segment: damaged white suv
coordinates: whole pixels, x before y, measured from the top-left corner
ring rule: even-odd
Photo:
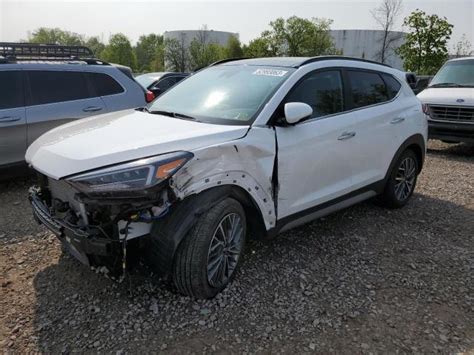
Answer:
[[[424,159],[427,134],[427,123],[421,104],[405,81],[404,73],[380,64],[343,57],[318,57],[314,58],[277,58],[245,59],[219,62],[189,77],[143,109],[122,111],[73,122],[48,132],[30,146],[25,159],[40,175],[39,184],[29,190],[35,218],[52,230],[77,258],[87,265],[106,266],[112,273],[125,271],[131,250],[160,274],[172,279],[179,292],[198,298],[212,298],[231,281],[240,262],[246,237],[271,236],[319,217],[377,195],[388,206],[394,208],[404,206],[412,194]]]

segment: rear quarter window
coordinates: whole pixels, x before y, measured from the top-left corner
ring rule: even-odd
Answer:
[[[395,79],[392,75],[388,74],[381,74],[384,81],[386,85],[387,91],[387,93],[390,99],[394,98],[398,93],[400,90],[401,86],[400,82]]]
[[[105,96],[119,94],[124,92],[124,88],[113,78],[107,74],[99,73],[89,73],[85,74],[89,77],[90,82],[93,87],[93,89],[96,93],[97,96]]]

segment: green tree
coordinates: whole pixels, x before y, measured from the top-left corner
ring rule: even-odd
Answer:
[[[32,32],[27,41],[31,43],[53,44],[64,45],[84,45],[85,41],[84,36],[79,34],[67,31],[62,30],[58,28],[50,28],[42,27]]]
[[[404,61],[404,70],[416,72],[417,74],[432,75],[436,73],[441,66],[448,58],[448,51],[447,44],[451,34],[453,25],[450,24],[445,17],[441,18],[436,15],[428,15],[423,11],[417,9],[404,19],[404,26],[409,27],[409,32],[406,37],[406,42],[396,51]]]
[[[195,70],[206,66],[212,63],[224,58],[225,54],[224,48],[216,43],[202,43],[196,38],[192,40],[192,41],[189,47],[189,63],[190,69]]]
[[[103,60],[127,66],[135,70],[137,65],[136,57],[131,44],[128,38],[123,34],[119,33],[111,36],[108,44],[103,51],[101,56]]]
[[[293,16],[287,19],[279,18],[274,21],[270,22],[271,29],[263,32],[261,38],[264,40],[257,42],[259,49],[263,49],[263,53],[269,53],[279,56],[315,56],[327,54],[335,54],[339,52],[335,47],[329,32],[332,20],[317,18],[307,19]]]
[[[96,58],[101,58],[101,55],[103,51],[105,48],[105,44],[100,41],[98,37],[89,37],[85,43],[85,46],[92,50],[93,53]]]
[[[243,57],[243,52],[241,44],[239,40],[236,36],[230,36],[225,47],[223,49],[223,57],[226,58],[239,58]]]
[[[164,53],[165,65],[166,69],[179,72],[186,72],[189,60],[189,53],[186,47],[185,42],[185,37],[184,32],[179,40],[174,38],[170,39],[166,39],[164,42]]]
[[[163,35],[150,34],[140,36],[135,48],[135,52],[137,60],[137,66],[139,71],[143,72],[152,70],[152,66],[157,65],[152,63],[156,61],[155,60],[163,46]]]
[[[245,57],[253,58],[258,57],[269,57],[277,55],[275,49],[270,47],[269,39],[260,37],[250,41],[248,45],[243,45],[243,52]]]

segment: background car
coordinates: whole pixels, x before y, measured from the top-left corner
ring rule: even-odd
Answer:
[[[44,45],[20,43],[0,43],[0,168],[10,167],[14,165],[21,165],[24,161],[24,156],[28,146],[41,135],[52,128],[72,120],[80,119],[99,114],[143,106],[154,98],[152,93],[148,93],[134,80],[128,67],[111,64],[91,58],[93,54],[88,48],[75,46]]]
[[[150,91],[157,97],[179,82],[185,78],[189,75],[188,73],[168,72],[155,72],[151,73],[148,73],[136,76],[135,79],[143,88]]]
[[[446,62],[431,81],[429,86],[416,96],[425,104],[425,111],[428,115],[429,134],[429,138],[434,139],[439,139],[449,143],[465,142],[470,144],[474,143],[474,57],[468,57],[450,60]]]

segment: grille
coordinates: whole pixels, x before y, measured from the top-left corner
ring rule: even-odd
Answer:
[[[436,120],[443,120],[450,121],[474,123],[474,107],[447,106],[429,105],[430,113],[430,117]]]

